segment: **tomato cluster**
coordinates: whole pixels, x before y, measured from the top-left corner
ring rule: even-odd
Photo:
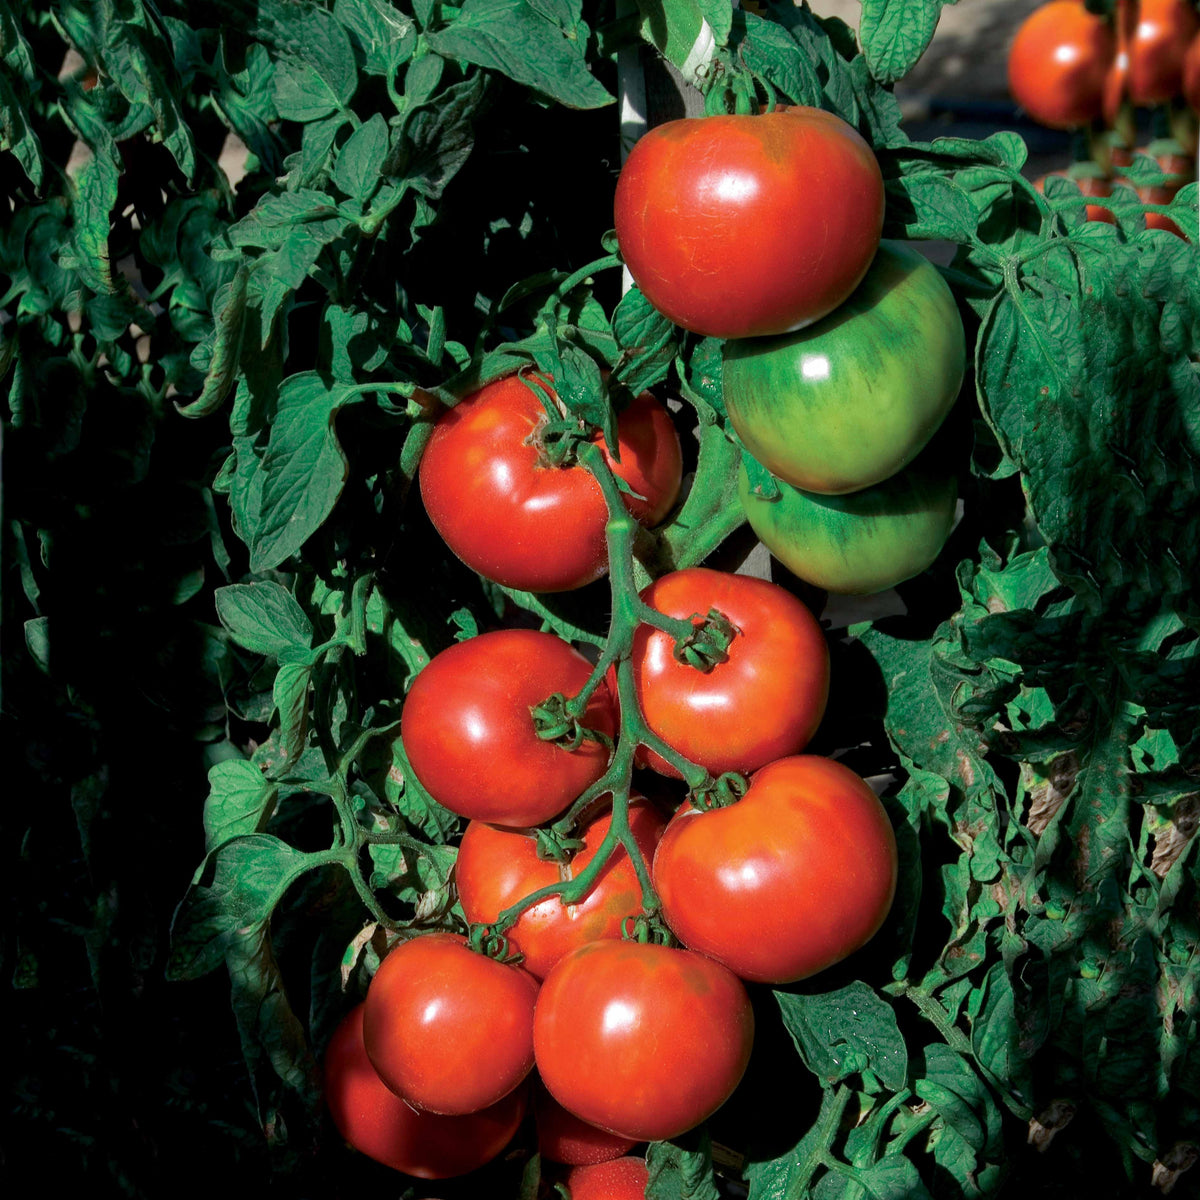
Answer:
[[[463,562],[502,587],[548,592],[582,587],[612,569],[613,620],[595,663],[554,633],[510,628],[478,634],[438,654],[410,685],[399,732],[413,784],[466,821],[452,877],[468,936],[442,929],[400,936],[331,1046],[326,1068],[333,1118],[350,1144],[412,1175],[469,1171],[497,1152],[532,1095],[540,1153],[566,1167],[574,1199],[644,1194],[646,1165],[626,1153],[639,1142],[672,1138],[706,1120],[736,1089],[751,1056],[755,1022],[747,984],[792,984],[850,956],[878,932],[892,903],[898,869],[895,837],[880,799],[842,763],[804,752],[823,718],[830,687],[828,647],[817,619],[792,593],[768,581],[697,566],[667,572],[635,593],[631,562],[634,521],[652,527],[670,513],[681,485],[682,451],[667,409],[647,392],[619,413],[615,453],[563,407],[546,376],[515,374],[490,382],[440,415],[420,468],[421,492],[432,523]],[[880,240],[883,182],[871,151],[854,130],[826,112],[791,110],[671,123],[640,142],[618,184],[616,226],[623,254],[650,301],[690,331],[724,338],[724,398],[733,432],[776,478],[780,497],[762,501],[744,486],[742,501],[759,536],[801,577],[840,591],[878,590],[921,570],[937,554],[955,512],[954,475],[925,449],[958,395],[966,360],[962,322],[945,282],[925,258]],[[461,1162],[412,1149],[427,1121],[437,1130],[462,1129]],[[635,768],[659,774],[658,795],[685,781],[673,812],[631,790]],[[749,219],[756,235],[734,261],[719,232]],[[847,203],[813,212],[810,197],[836,182]],[[658,188],[666,175],[680,180],[664,215]],[[575,452],[560,454],[563,427],[573,430]],[[771,241],[786,222],[786,248]]]

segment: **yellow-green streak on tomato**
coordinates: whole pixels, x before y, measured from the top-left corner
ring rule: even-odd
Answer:
[[[863,282],[842,306],[806,330],[778,337],[726,342],[723,378],[725,403],[734,427],[750,452],[779,478],[808,491],[831,495],[853,492],[887,479],[912,461],[943,421],[959,392],[965,367],[965,335],[953,295],[936,268],[918,253],[899,243],[883,243]]]
[[[958,487],[953,476],[933,474],[920,463],[875,486],[852,494],[833,496],[805,492],[780,481],[780,497],[771,501],[752,494],[746,471],[741,467],[739,494],[750,525],[772,554],[800,578],[833,593],[868,594],[886,589],[921,572],[933,562],[949,534],[954,520]]]

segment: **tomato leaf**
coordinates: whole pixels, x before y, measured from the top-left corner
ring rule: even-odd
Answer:
[[[638,8],[642,16],[641,35],[670,62],[677,67],[688,82],[698,81],[712,59],[714,50],[728,43],[733,21],[733,7],[716,0],[638,0]]]
[[[338,153],[332,177],[334,184],[348,196],[366,202],[379,184],[382,170],[388,153],[389,137],[387,124],[381,114],[376,113],[353,133]]]
[[[702,1130],[698,1139],[688,1137],[687,1142],[698,1141],[694,1149],[686,1149],[673,1142],[651,1142],[647,1150],[646,1159],[649,1175],[646,1191],[646,1200],[719,1200],[719,1192],[713,1172],[711,1140],[706,1130]]]
[[[361,394],[343,386],[328,387],[316,372],[306,372],[292,376],[280,386],[276,414],[260,469],[263,475],[261,509],[251,543],[251,570],[260,571],[279,565],[303,545],[330,514],[346,480],[347,462],[333,429],[333,421],[343,407],[361,401]]]
[[[452,24],[425,34],[431,47],[444,56],[497,71],[571,108],[588,109],[611,103],[613,98],[589,70],[584,55],[587,27],[581,23],[566,36],[557,22],[550,20],[524,0],[466,0]]]
[[[172,924],[172,950],[167,966],[168,978],[179,980],[198,978],[220,966],[228,950],[244,928],[265,922],[288,887],[312,866],[313,856],[295,849],[278,838],[258,833],[234,837],[210,851],[175,913]]]
[[[813,1073],[829,1083],[839,1082],[850,1075],[870,1070],[895,1092],[904,1087],[907,1071],[908,1053],[891,1005],[866,984],[856,981],[834,992],[805,995],[774,991],[784,1023],[805,1063]]]
[[[677,350],[677,333],[674,325],[654,309],[635,285],[624,295],[613,313],[612,328],[620,353],[620,358],[614,372],[614,378],[625,385],[635,395],[661,382],[668,374]]]
[[[349,32],[351,42],[362,61],[362,69],[365,74],[390,77],[411,57],[417,45],[418,31],[412,18],[385,0],[336,0],[333,9],[334,18]]]
[[[893,83],[909,73],[924,53],[935,34],[944,0],[864,0],[859,28],[862,48],[872,75],[882,83]]]
[[[312,627],[305,613],[293,596],[281,584],[268,581],[250,584],[237,584],[218,589],[214,597],[218,615],[225,628],[239,644],[256,653],[275,656],[288,649],[306,650],[311,645]]]
[[[261,832],[274,809],[279,787],[265,778],[256,765],[244,759],[229,759],[211,766],[208,775],[210,793],[205,801],[204,816],[206,846],[210,849],[235,836]]]

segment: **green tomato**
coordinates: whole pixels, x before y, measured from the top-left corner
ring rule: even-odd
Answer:
[[[751,454],[779,478],[813,493],[840,494],[856,491],[886,479],[911,462],[941,424],[959,392],[965,367],[965,339],[961,318],[949,288],[933,264],[903,244],[883,242],[865,278],[849,299],[826,318],[795,334],[726,342],[724,353],[723,382],[725,404],[736,431]]]
[[[741,468],[739,490],[742,506],[755,533],[777,559],[801,579],[830,592],[845,594],[869,594],[887,589],[921,572],[935,560],[954,524],[958,488],[954,476],[932,472],[923,461],[872,487],[846,495],[834,496],[805,492],[779,480],[780,496],[772,501],[752,493],[745,467]]]

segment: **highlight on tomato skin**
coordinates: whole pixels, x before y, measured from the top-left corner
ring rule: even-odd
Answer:
[[[1105,82],[1116,51],[1114,35],[1106,18],[1087,11],[1082,0],[1051,0],[1031,13],[1019,28],[1009,50],[1008,67],[1009,88],[1014,98],[1033,120],[1050,128],[1069,129],[1085,126],[1102,114]]]
[[[895,834],[881,802],[866,782],[840,762],[815,755],[799,755],[775,761],[753,775],[747,793],[733,805],[704,812],[685,804],[668,825],[655,856],[652,873],[667,924],[685,945],[714,959],[747,981],[775,984],[793,983],[822,971],[860,949],[875,935],[888,915],[897,886],[898,862]]]
[[[522,1086],[489,1108],[463,1116],[445,1116],[417,1111],[386,1087],[371,1065],[363,1043],[363,1004],[359,1004],[346,1016],[335,1031],[324,1056],[323,1072],[325,1101],[333,1121],[341,1136],[355,1149],[387,1167],[418,1178],[441,1179],[470,1173],[499,1155],[511,1140],[524,1118],[528,1105],[528,1090]]]
[[[591,860],[612,823],[610,806],[587,814],[574,835],[585,843],[564,865],[539,858],[533,831],[505,829],[481,822],[471,822],[464,833],[455,865],[455,881],[463,911],[470,923],[493,923],[503,910],[539,888],[578,876]],[[506,934],[512,949],[523,955],[522,967],[541,980],[566,953],[582,944],[602,938],[621,938],[625,920],[642,912],[642,890],[636,871],[625,848],[617,847],[588,895],[568,908],[553,896],[525,910]],[[633,795],[628,810],[629,827],[648,865],[666,823],[649,801]]]
[[[1191,41],[1200,33],[1200,18],[1190,0],[1139,0],[1137,22],[1129,46],[1128,93],[1133,104],[1147,106],[1166,103],[1184,92],[1185,63]]]
[[[722,339],[768,336],[802,328],[829,313],[849,296],[869,267],[882,231],[884,198],[882,174],[870,145],[844,120],[823,110],[795,106],[760,114],[684,118],[653,127],[636,142],[619,175],[614,201],[614,223],[621,255],[640,290],[658,311],[685,330]]]
[[[436,655],[413,681],[401,713],[401,738],[414,774],[434,799],[460,816],[508,826],[533,826],[555,817],[604,773],[610,752],[602,741],[586,737],[575,750],[538,737],[530,710],[555,693],[573,697],[590,677],[591,665],[572,645],[551,633],[527,629],[488,631],[453,645]],[[580,724],[610,738],[616,733],[616,712],[607,686],[602,683],[590,698]]]
[[[397,944],[384,958],[368,988],[364,1009],[363,1036],[366,1055],[385,1085],[417,1109],[444,1115],[464,1115],[489,1107],[520,1086],[533,1069],[533,1018],[538,982],[526,972],[471,950],[465,938],[453,933],[423,933]]]
[[[558,592],[582,588],[607,574],[607,507],[598,483],[582,464],[551,466],[538,439],[549,417],[533,386],[554,398],[552,386],[540,376],[509,375],[492,381],[440,415],[420,463],[418,482],[428,516],[451,551],[470,568],[493,582],[527,592]],[[632,489],[623,499],[634,518],[650,527],[660,522],[674,505],[682,483],[682,453],[679,437],[667,409],[652,393],[642,392],[617,417],[619,459],[612,456],[598,433],[594,438],[612,471]]]

